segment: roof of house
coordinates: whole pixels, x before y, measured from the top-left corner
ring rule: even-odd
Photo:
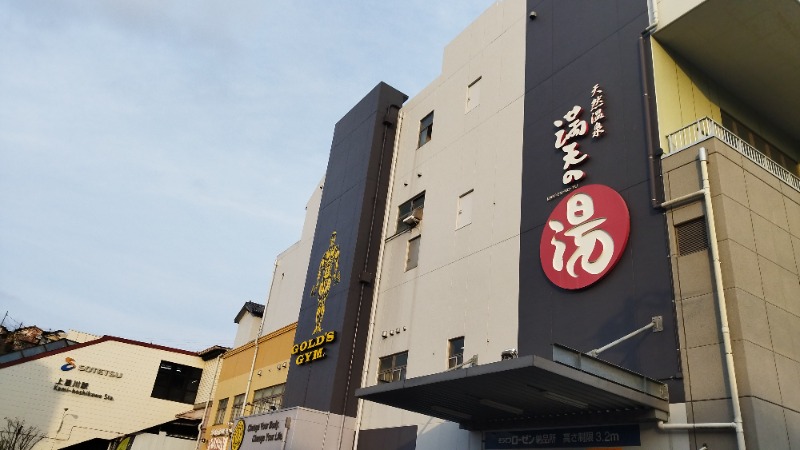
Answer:
[[[52,355],[95,345],[110,341],[123,343],[138,346],[195,356],[202,357],[199,353],[191,351],[142,342],[113,336],[106,335],[98,339],[82,343],[73,344],[50,350],[46,350],[31,356],[26,356],[6,362],[0,363],[0,369],[20,364]]]
[[[264,312],[265,306],[251,301],[247,301],[243,306],[234,319],[234,323],[238,324],[244,315],[245,311],[256,317],[262,317]]]

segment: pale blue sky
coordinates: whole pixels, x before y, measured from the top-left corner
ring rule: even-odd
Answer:
[[[0,318],[8,310],[7,326],[20,322],[48,329],[75,329],[193,350],[232,343],[235,332],[234,317],[245,300],[266,301],[275,256],[299,238],[306,202],[325,169],[335,122],[381,80],[412,96],[439,75],[444,46],[495,1],[491,0],[416,0],[393,2],[272,1],[120,0],[28,1],[0,0]]]

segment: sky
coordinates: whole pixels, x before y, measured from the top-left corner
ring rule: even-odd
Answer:
[[[0,319],[8,329],[31,324],[47,330],[78,330],[93,334],[115,336],[194,351],[217,345],[232,346],[236,330],[233,320],[245,301],[266,302],[275,256],[299,239],[307,201],[325,171],[334,124],[381,80],[412,97],[439,75],[444,47],[495,0],[414,0],[391,2],[293,0],[237,0],[226,2],[187,0],[0,0]]]

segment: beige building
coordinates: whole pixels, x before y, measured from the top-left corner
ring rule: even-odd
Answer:
[[[293,344],[296,323],[275,331],[225,353],[221,359],[221,367],[211,407],[203,425],[201,448],[212,450],[224,450],[230,447],[228,443],[232,425],[239,417],[274,411],[281,408],[284,389],[288,370],[289,358]]]
[[[81,336],[90,339],[82,343],[66,340],[48,344],[37,354],[5,355],[0,367],[0,416],[24,420],[26,425],[35,427],[45,436],[33,450],[65,448],[90,449],[105,449],[124,438],[131,444],[130,449],[163,448],[190,450],[194,448],[200,417],[182,418],[176,417],[192,410],[197,399],[207,397],[213,383],[219,349],[215,348],[203,353],[193,352],[108,336],[93,339],[87,335]]]

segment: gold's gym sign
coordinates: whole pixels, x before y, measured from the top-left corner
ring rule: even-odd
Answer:
[[[341,278],[339,263],[340,250],[336,242],[337,232],[333,231],[330,236],[329,245],[320,261],[315,284],[311,289],[311,297],[317,298],[317,307],[315,315],[315,327],[312,333],[318,335],[293,346],[292,354],[297,356],[294,363],[300,365],[325,358],[325,349],[322,345],[334,342],[337,336],[335,331],[323,332],[322,325],[325,312],[326,302],[333,286],[339,283]]]
[[[292,354],[297,356],[294,362],[298,365],[300,365],[324,358],[326,356],[324,344],[331,343],[336,340],[336,331],[330,331],[310,339],[299,344],[294,345],[292,349]]]

